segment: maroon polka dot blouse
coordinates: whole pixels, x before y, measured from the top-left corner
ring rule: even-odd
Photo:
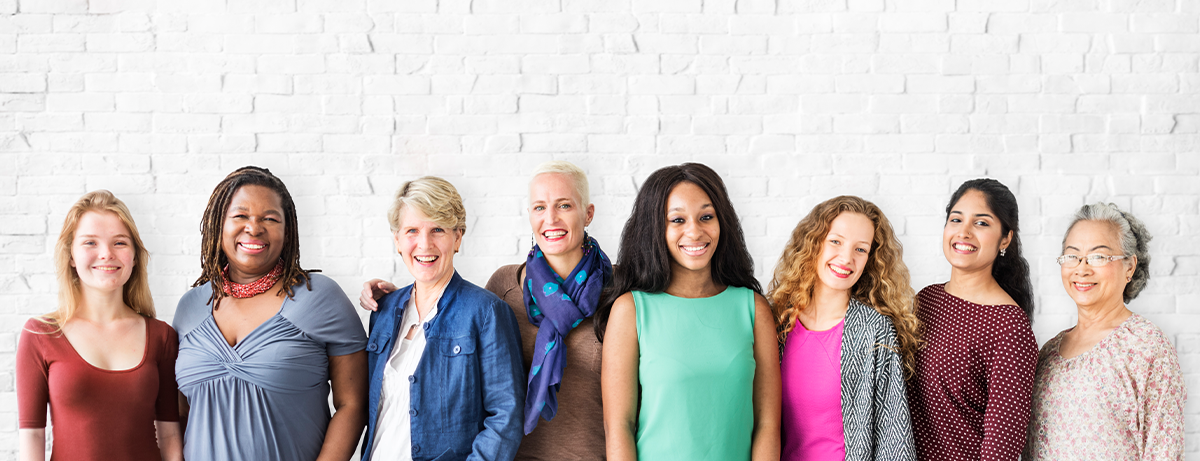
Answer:
[[[917,378],[907,387],[918,460],[1017,460],[1024,446],[1030,414],[1032,386],[1036,368],[1038,349],[1029,321],[1020,307],[1013,305],[979,305],[948,294],[941,283],[923,289],[918,295],[918,316],[925,329],[924,337],[926,344],[917,355]]]

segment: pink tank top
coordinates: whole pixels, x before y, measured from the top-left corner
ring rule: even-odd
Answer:
[[[808,331],[799,321],[786,339],[781,366],[783,389],[782,424],[782,437],[783,443],[781,461],[812,461],[844,460],[846,455],[840,390],[841,386],[840,359],[844,320],[828,331]]]

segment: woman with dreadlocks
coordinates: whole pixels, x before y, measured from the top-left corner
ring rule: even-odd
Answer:
[[[202,220],[202,275],[180,301],[173,321],[180,338],[177,378],[182,395],[181,420],[185,422],[185,458],[191,460],[347,460],[352,457],[366,419],[366,333],[349,300],[332,279],[301,269],[295,204],[283,183],[266,169],[245,166],[226,177],[212,193]],[[331,419],[328,402],[331,387],[336,412]]]

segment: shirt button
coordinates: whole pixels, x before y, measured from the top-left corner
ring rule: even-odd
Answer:
[[[369,352],[374,352],[378,350],[378,346],[374,343],[370,343],[366,348]]]
[[[413,446],[412,444],[412,453],[415,454],[419,453],[420,452],[420,448],[419,445],[414,444]]]
[[[430,324],[429,322],[425,322],[423,325],[423,329],[425,330],[429,330],[430,328]]]
[[[461,350],[460,346],[454,346],[452,353],[454,354],[458,354]]]
[[[416,381],[416,379],[415,375],[412,375],[408,376],[408,381],[411,383],[415,383]]]
[[[410,413],[409,411],[410,416],[414,416],[415,417],[418,413],[418,411],[414,408],[415,409],[410,409]]]

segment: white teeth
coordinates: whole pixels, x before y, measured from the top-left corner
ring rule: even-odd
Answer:
[[[429,263],[434,261],[439,257],[435,256],[416,256],[413,258],[420,262],[425,263]]]
[[[555,238],[560,237],[565,235],[567,233],[564,231],[549,231],[542,234],[547,238]]]
[[[100,270],[109,271],[113,271],[118,269],[117,267],[111,266],[95,266],[95,269]]]
[[[256,250],[261,249],[266,247],[266,245],[253,244],[245,243],[241,243],[241,246],[248,249]]]
[[[706,244],[702,244],[704,245],[694,246],[682,246],[682,247],[685,251],[692,252],[697,252],[702,250],[708,245]]]
[[[1095,283],[1089,283],[1077,282],[1075,283],[1077,286],[1084,287],[1090,287],[1095,285]]]
[[[842,275],[847,275],[851,274],[852,271],[848,270],[844,270],[832,265],[831,264],[830,268],[835,272]]]
[[[954,244],[953,247],[958,250],[965,251],[974,251],[977,249],[974,247],[969,245],[963,244]]]

